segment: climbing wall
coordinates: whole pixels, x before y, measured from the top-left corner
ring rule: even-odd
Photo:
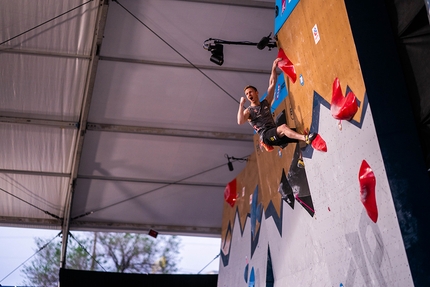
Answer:
[[[277,17],[281,17],[283,4],[290,15],[278,31],[279,45],[294,66],[295,82],[284,70],[279,77],[285,80],[288,96],[276,107],[275,116],[285,110],[288,126],[297,128],[298,132],[318,132],[327,149],[293,143],[284,148],[277,147],[269,152],[260,147],[258,137],[254,135],[255,150],[241,174],[228,185],[235,190],[234,200],[224,204],[221,257],[218,286],[410,286],[414,285],[402,235],[373,117],[344,1],[314,1],[300,0],[290,12],[285,1],[277,1]],[[297,164],[299,158],[303,158],[305,166],[301,168]]]

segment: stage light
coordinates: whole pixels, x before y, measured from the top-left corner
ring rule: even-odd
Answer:
[[[227,166],[228,164],[229,171],[233,171],[234,170],[233,163],[230,161],[232,160],[241,162],[246,161],[247,161],[249,160],[245,157],[241,158],[229,157],[228,154],[225,154],[225,158],[226,157],[228,161]]]
[[[232,162],[231,163],[230,158],[228,158],[228,165],[229,171],[233,171],[234,169]]]
[[[264,37],[258,42],[257,47],[259,50],[263,50],[265,47],[269,45],[270,39],[270,34],[268,37]]]
[[[210,38],[204,41],[203,48],[206,50],[210,51],[211,53],[210,61],[220,66],[224,63],[223,44],[230,45],[240,45],[257,46],[258,50],[262,50],[267,47],[269,51],[273,48],[277,47],[277,37],[275,36],[273,41],[270,32],[269,36],[263,38],[257,43],[246,41],[229,41],[217,39]]]
[[[216,44],[214,45],[210,45],[210,50],[212,54],[211,58],[210,56],[210,61],[220,66],[224,63],[223,46],[222,44]]]

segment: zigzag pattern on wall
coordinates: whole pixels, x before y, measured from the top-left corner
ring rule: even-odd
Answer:
[[[321,105],[330,110],[330,103],[320,95],[314,91],[312,113],[312,121],[310,131],[318,133]],[[271,216],[282,238],[283,208],[283,204],[281,204],[281,208],[279,214],[278,213],[272,201],[271,201],[264,212],[265,218],[266,220]],[[357,100],[358,107],[362,106],[361,113],[359,121],[351,120],[349,122],[361,130],[368,105],[367,95],[365,92],[363,99],[363,103]],[[258,245],[260,233],[261,225],[252,227],[251,228],[253,235],[251,238],[251,259],[255,250]],[[309,209],[309,204],[313,208],[311,195],[303,197],[298,196],[297,200],[306,211],[313,217],[314,211]],[[262,212],[257,212],[258,201],[255,201],[255,207],[254,212],[256,217],[251,220],[251,224],[261,223]],[[302,156],[308,158],[312,158],[313,152],[314,151],[310,145],[308,145],[302,150]],[[227,255],[221,252],[222,261],[224,266],[228,265],[231,246],[230,247]],[[246,218],[242,229],[242,223],[240,228],[241,236],[243,237],[244,230],[249,216],[250,219],[253,215],[249,214],[244,218]],[[229,232],[233,232],[232,226],[229,222],[226,238]],[[235,217],[237,216],[240,221],[240,216],[237,206],[236,208]],[[351,90],[348,86],[345,94],[349,93]],[[294,209],[294,205],[289,204],[291,208]],[[254,194],[258,191],[258,185]],[[225,241],[226,237],[221,239]],[[286,199],[284,199],[288,203]],[[252,214],[252,207],[251,212]]]

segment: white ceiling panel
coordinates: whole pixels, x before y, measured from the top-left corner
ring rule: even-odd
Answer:
[[[68,181],[68,177],[56,176],[48,176],[24,174],[0,173],[0,185],[2,189],[0,193],[0,211],[1,217],[8,217],[8,221],[17,223],[20,221],[25,224],[35,223],[39,222],[42,225],[49,227],[47,223],[43,224],[44,219],[50,222],[55,221],[60,225],[59,217],[62,217],[64,210],[64,205]]]
[[[6,48],[58,52],[83,55],[89,55],[91,47],[97,13],[98,1],[74,0],[64,0],[60,1],[54,0],[33,1],[21,0],[8,1],[1,1],[0,18],[0,42],[15,38],[0,47]]]
[[[17,54],[0,52],[0,89],[0,111],[2,116],[31,118],[38,119],[69,121],[78,121],[81,108],[89,60],[85,59],[63,58],[48,56]]]
[[[224,164],[220,170],[227,171],[227,160],[223,155],[227,153],[231,156],[240,157],[249,155],[253,150],[253,142],[240,142],[224,140],[204,139],[180,137],[146,135],[125,133],[93,132],[89,131],[86,136],[79,173],[79,175],[93,175],[100,176],[177,181]],[[224,176],[230,175],[221,171],[223,177],[212,175],[213,180],[208,182],[222,184],[227,184]],[[200,177],[206,181],[211,179],[203,175],[189,179],[194,182],[198,182]]]
[[[76,133],[76,129],[65,129],[57,127],[41,126],[18,124],[0,123],[0,148],[2,152],[0,163],[0,169],[21,171],[44,172],[70,173],[72,161],[72,150]]]
[[[269,74],[242,73],[223,71],[203,71],[216,82],[221,83],[223,88],[228,94],[223,91],[195,69],[141,64],[135,64],[106,61],[100,61],[91,106],[89,122],[129,125],[201,130],[247,133],[253,133],[251,128],[236,125],[236,118],[238,102],[243,94],[243,87],[250,83],[262,88],[264,92],[267,87]]]
[[[168,221],[170,226],[183,227],[202,227],[219,228],[220,214],[217,209],[222,208],[223,200],[219,195],[219,188],[179,185],[154,184],[130,182],[116,182],[101,180],[95,180],[79,179],[75,198],[81,202],[88,202],[87,209],[73,210],[72,219],[93,210],[91,214],[75,219],[82,222],[113,222],[119,224],[140,224],[165,226]]]
[[[101,52],[102,56],[118,57],[165,62],[182,63],[187,63],[177,52],[196,65],[209,65],[210,53],[203,49],[203,42],[209,38],[217,38],[229,41],[242,41],[259,42],[263,36],[268,36],[273,30],[274,9],[261,9],[249,7],[170,0],[154,0],[140,1],[124,0],[119,3],[133,14],[135,18],[118,4],[114,2],[110,5],[105,34]],[[224,66],[237,68],[268,69],[267,62],[273,61],[275,51],[261,51],[252,46],[229,46],[224,47],[226,60]]]

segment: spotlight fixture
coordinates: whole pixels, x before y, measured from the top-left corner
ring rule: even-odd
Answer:
[[[229,171],[233,171],[234,169],[232,162],[231,163],[229,156],[228,158],[228,165]]]
[[[270,39],[271,34],[271,32],[267,37],[263,37],[257,44],[257,48],[260,50],[263,50],[266,46],[269,48],[269,52],[272,48],[276,47],[276,42],[271,42],[271,37]]]
[[[210,38],[206,40],[203,45],[203,49],[210,51],[211,53],[210,61],[220,66],[224,63],[223,45],[240,45],[257,46],[258,50],[262,50],[266,47],[268,47],[269,52],[272,48],[277,47],[276,39],[276,35],[274,41],[271,37],[271,32],[267,37],[263,37],[258,43],[246,41],[229,41],[218,39]]]
[[[242,162],[244,161],[248,161],[248,158],[245,157],[241,158],[229,157],[228,154],[225,154],[225,158],[226,157],[228,161],[227,166],[228,164],[229,171],[233,171],[234,170],[233,163],[232,164],[231,160],[236,161]]]
[[[211,58],[210,56],[210,61],[220,66],[223,64],[224,60],[223,49],[223,45],[219,44],[214,44],[213,47],[214,48],[210,50],[212,54]]]

